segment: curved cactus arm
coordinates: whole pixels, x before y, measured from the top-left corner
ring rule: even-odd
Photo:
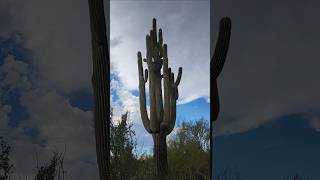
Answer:
[[[174,84],[175,88],[176,86],[177,88],[180,83],[182,75],[182,67],[179,67],[178,74],[177,78]]]
[[[169,121],[167,122],[167,126],[165,130],[166,135],[169,135],[172,131],[174,128],[176,121],[176,103],[178,87],[177,88],[174,84],[174,73],[171,73],[170,81],[171,83],[171,89],[170,100]]]
[[[174,93],[171,98],[171,104],[172,102],[170,113],[170,120],[167,128],[166,129],[166,135],[169,135],[172,131],[174,128],[176,121],[176,99]]]
[[[227,54],[229,46],[230,39],[231,33],[231,19],[227,17],[225,17],[221,19],[219,27],[219,34],[215,50],[212,58],[210,64],[211,64],[210,68],[212,73],[212,78],[217,78],[221,72],[226,59]]]
[[[170,99],[172,90],[171,85],[171,68],[168,68],[168,58],[166,57],[165,56],[164,61],[163,75],[164,83],[164,115],[163,120],[161,123],[161,130],[165,130],[168,126],[170,118]],[[165,46],[164,48],[166,48]]]
[[[211,89],[212,93],[210,97],[210,103],[213,103],[210,107],[210,114],[212,121],[212,122],[216,120],[218,116],[220,109],[219,97],[218,92],[217,83],[217,79],[221,72],[223,68],[226,58],[229,46],[230,39],[231,33],[231,19],[227,17],[221,19],[220,24],[218,40],[216,46],[215,51],[210,63],[210,79]]]
[[[144,78],[143,71],[142,61],[141,52],[138,52],[137,56],[138,58],[138,63],[139,81],[139,93],[140,109],[140,113],[143,124],[147,132],[151,133],[150,126],[150,121],[147,113],[146,104],[146,97],[145,88],[145,84],[147,80],[148,75],[148,71],[146,69],[145,76]]]

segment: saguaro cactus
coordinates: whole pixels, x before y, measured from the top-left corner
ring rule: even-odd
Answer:
[[[220,110],[218,91],[217,84],[217,79],[220,74],[222,71],[226,58],[229,46],[230,39],[231,33],[231,19],[227,17],[225,17],[221,19],[220,24],[219,34],[216,46],[213,57],[212,58],[210,64],[210,87],[213,93],[211,94],[210,99],[211,104],[212,102],[210,113],[211,111],[211,120],[212,122],[216,120],[218,116],[218,114]]]
[[[100,180],[110,180],[110,145],[109,141],[110,133],[110,118],[109,77],[109,73],[110,61],[108,49],[108,42],[106,34],[106,29],[104,9],[103,0],[89,0],[90,20],[91,28],[92,44],[93,66],[93,70],[92,83],[94,90],[94,100],[95,104],[94,111],[95,127],[96,149]]]
[[[230,39],[231,33],[231,19],[227,17],[225,17],[221,19],[220,23],[219,34],[216,46],[213,57],[212,58],[210,64],[210,87],[211,91],[210,100],[210,113],[211,119],[210,132],[210,136],[211,142],[210,140],[211,154],[210,158],[211,166],[211,177],[213,178],[212,174],[213,170],[212,171],[213,157],[212,159],[213,154],[212,152],[213,142],[212,133],[213,123],[217,118],[220,110],[220,106],[218,93],[217,80],[218,77],[222,71],[226,58],[229,46]]]
[[[165,177],[168,171],[167,154],[166,136],[171,133],[174,127],[176,119],[176,101],[178,98],[178,86],[180,82],[182,74],[182,69],[180,66],[179,69],[177,79],[174,78],[174,74],[168,64],[167,45],[163,43],[162,31],[160,28],[157,40],[157,34],[156,19],[153,19],[153,28],[150,32],[150,34],[146,36],[146,57],[142,60],[147,63],[147,69],[143,70],[141,51],[137,53],[139,78],[139,88],[140,108],[141,118],[146,131],[152,134],[154,143],[154,151],[155,175],[161,178]],[[150,114],[150,119],[148,116],[146,106],[146,100],[145,85],[148,80],[149,77]],[[162,78],[163,82],[164,93],[162,93]],[[163,66],[162,74],[160,73]]]

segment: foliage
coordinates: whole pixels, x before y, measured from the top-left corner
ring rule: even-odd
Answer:
[[[186,180],[204,180],[209,179],[210,170],[209,153],[209,129],[208,124],[203,118],[195,122],[184,122],[180,125],[178,127],[175,134],[171,136],[168,141],[168,162],[170,166],[169,173],[169,179]],[[111,123],[111,147],[111,175],[112,179],[119,180],[127,179],[132,180],[151,180],[156,179],[153,174],[154,166],[154,162],[152,154],[146,153],[139,155],[136,154],[136,141],[135,133],[132,129],[132,124],[128,123],[128,113],[125,113],[121,118],[118,124]]]
[[[36,175],[34,179],[37,180],[52,180],[56,179],[60,180],[65,178],[64,177],[65,172],[63,166],[64,155],[63,153],[53,152],[53,156],[51,158],[49,162],[44,165],[40,167],[37,164],[37,171]]]
[[[172,179],[197,179],[195,180],[209,179],[210,171],[210,155],[209,142],[210,132],[208,124],[203,118],[199,120],[194,122],[183,122],[178,128],[177,132],[175,136],[169,140],[168,152],[168,156],[170,167],[170,173]]]
[[[126,177],[130,177],[134,172],[135,171],[131,168],[134,167],[137,161],[133,152],[134,148],[135,150],[136,145],[135,138],[134,140],[135,133],[132,129],[132,124],[128,124],[128,113],[124,113],[126,114],[123,114],[120,121],[117,125],[111,121],[110,128],[111,136],[110,140],[111,162],[111,175],[112,179],[126,179]]]
[[[10,179],[10,175],[14,172],[14,166],[10,162],[9,156],[11,151],[11,147],[4,141],[2,137],[0,137],[0,180],[5,180]]]

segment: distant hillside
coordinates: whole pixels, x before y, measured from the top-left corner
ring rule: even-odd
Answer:
[[[299,173],[303,178],[312,177],[312,179],[320,179],[319,165],[320,161],[320,133],[314,129],[310,128],[309,123],[302,115],[292,115],[280,118],[257,128],[244,133],[218,137],[214,141],[214,172],[217,173],[227,167],[235,169],[247,180],[257,180],[284,179],[289,175]]]

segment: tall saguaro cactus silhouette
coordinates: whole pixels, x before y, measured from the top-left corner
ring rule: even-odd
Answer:
[[[216,121],[220,110],[220,106],[218,93],[217,80],[218,77],[222,71],[226,58],[229,46],[230,39],[231,33],[231,19],[227,17],[223,17],[220,21],[219,33],[217,42],[213,56],[210,63],[210,87],[211,91],[210,100],[210,115],[211,119],[210,132],[210,136],[211,142],[210,140],[211,154],[210,159],[211,163],[211,167],[212,167],[213,161],[213,157],[212,159],[213,153],[212,154],[213,141],[212,134],[213,122]],[[213,179],[212,172],[213,170],[211,169],[211,176]]]
[[[147,132],[148,132],[152,135],[154,143],[154,151],[155,174],[158,177],[163,178],[168,174],[167,151],[166,136],[171,133],[174,127],[176,119],[176,101],[178,98],[178,86],[180,82],[182,74],[182,69],[180,66],[179,69],[177,79],[174,78],[174,74],[168,64],[167,45],[163,43],[162,30],[159,28],[159,34],[157,34],[156,19],[153,19],[153,27],[149,35],[146,36],[146,57],[143,61],[147,63],[147,69],[143,72],[142,57],[141,52],[137,53],[138,62],[139,82],[140,113],[143,124]],[[148,117],[146,103],[145,83],[149,80],[150,111],[150,118]],[[162,93],[162,78],[163,82],[164,93]],[[163,66],[162,74],[160,73]]]
[[[219,34],[215,50],[212,58],[210,64],[210,85],[213,93],[211,94],[210,99],[211,104],[212,102],[210,113],[211,111],[211,120],[212,122],[216,120],[218,116],[218,114],[220,110],[220,106],[218,92],[217,83],[217,79],[220,74],[222,71],[226,58],[229,46],[230,39],[231,33],[231,19],[227,17],[225,17],[221,19],[220,24]]]
[[[108,49],[108,42],[106,34],[106,27],[105,20],[104,7],[103,0],[88,0],[89,4],[90,19],[92,42],[93,68],[92,84],[94,89],[94,100],[95,104],[94,111],[95,127],[96,149],[100,180],[110,180],[110,145],[109,141],[110,133],[110,115],[109,84],[109,75],[110,61]]]

